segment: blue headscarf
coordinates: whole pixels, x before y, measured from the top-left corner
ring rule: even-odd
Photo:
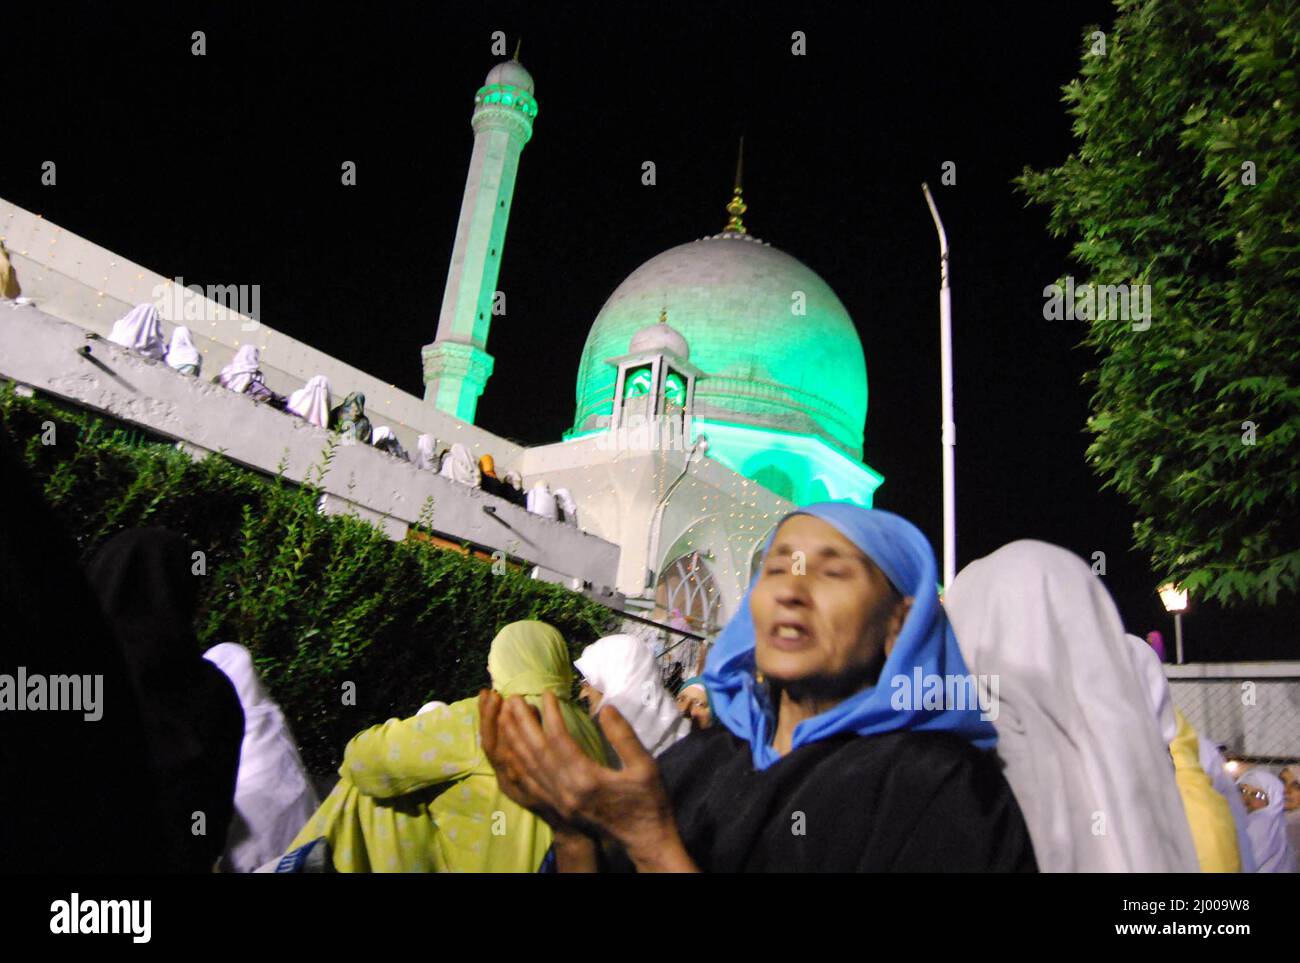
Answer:
[[[817,716],[800,722],[793,732],[792,749],[845,732],[865,736],[895,731],[946,731],[961,736],[981,748],[992,748],[997,739],[993,723],[981,719],[978,705],[962,710],[921,708],[921,692],[913,692],[909,700],[895,700],[894,678],[906,677],[911,686],[919,667],[921,678],[970,675],[937,595],[937,564],[927,539],[913,524],[894,514],[838,502],[821,502],[790,512],[813,516],[832,525],[874,561],[901,595],[915,599],[876,684],[855,694]],[[766,769],[781,758],[770,744],[775,721],[764,708],[766,703],[755,679],[755,631],[749,603],[761,570],[754,577],[734,616],[723,629],[707,657],[704,678],[711,697],[714,718],[750,744],[755,768]],[[776,533],[774,529],[761,550],[765,559]],[[894,709],[893,701],[905,702],[910,708]]]

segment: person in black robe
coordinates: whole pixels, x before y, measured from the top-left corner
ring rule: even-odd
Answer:
[[[616,772],[583,761],[559,724],[558,709],[547,699],[540,719],[525,705],[484,692],[480,697],[483,746],[507,795],[543,816],[555,830],[555,863],[559,871],[1036,871],[1035,857],[1022,814],[992,752],[996,707],[967,670],[935,591],[937,572],[932,550],[918,529],[897,516],[844,503],[819,503],[787,515],[764,547],[764,563],[737,611],[710,651],[704,677],[714,704],[715,726],[692,734],[654,761],[616,710],[603,709],[597,719],[624,765]]]
[[[122,531],[107,542],[91,562],[88,575],[123,653],[143,717],[153,765],[160,785],[160,808],[168,858],[174,871],[210,873],[223,851],[234,808],[234,798],[244,726],[243,711],[234,686],[221,670],[203,658],[193,627],[201,576],[193,575],[191,549],[182,536],[158,527]]]
[[[39,493],[10,442],[7,428],[0,423],[0,499],[7,515],[0,529],[0,676],[0,741],[0,873],[148,873],[169,869],[162,857],[156,796],[145,737],[128,672],[79,564],[75,544]],[[58,677],[79,678],[78,706],[52,710],[50,684]],[[44,707],[33,710],[36,678],[45,680]],[[26,680],[21,707],[15,690],[21,670]]]

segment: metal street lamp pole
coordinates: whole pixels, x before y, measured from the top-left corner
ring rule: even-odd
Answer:
[[[1176,648],[1176,664],[1180,665],[1184,664],[1183,642],[1182,621],[1182,612],[1177,610],[1174,614],[1175,624]]]
[[[945,590],[950,586],[955,576],[956,564],[955,507],[955,453],[956,435],[953,396],[953,362],[951,308],[951,291],[949,281],[949,249],[945,231],[934,201],[927,184],[923,183],[922,188],[938,233],[941,257],[940,286],[941,364],[943,486],[943,585]]]

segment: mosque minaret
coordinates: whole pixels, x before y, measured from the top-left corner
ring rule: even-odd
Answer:
[[[520,154],[531,137],[537,110],[533,79],[518,61],[516,57],[492,68],[476,95],[471,124],[474,131],[474,144],[434,343],[422,347],[426,402],[471,424],[474,420],[477,402],[493,369],[493,357],[485,351]]]

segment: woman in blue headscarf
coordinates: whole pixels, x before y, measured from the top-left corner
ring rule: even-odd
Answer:
[[[615,773],[584,760],[565,734],[555,703],[544,704],[541,724],[525,704],[482,694],[483,742],[505,792],[552,823],[559,871],[614,869],[697,871],[1033,871],[1036,867],[1023,817],[992,755],[997,682],[971,678],[937,597],[935,558],[923,535],[899,516],[840,503],[818,503],[787,515],[764,546],[764,563],[709,655],[704,674],[716,723],[681,740],[656,760],[637,745],[630,729],[614,710],[601,710],[598,720],[626,767]]]

